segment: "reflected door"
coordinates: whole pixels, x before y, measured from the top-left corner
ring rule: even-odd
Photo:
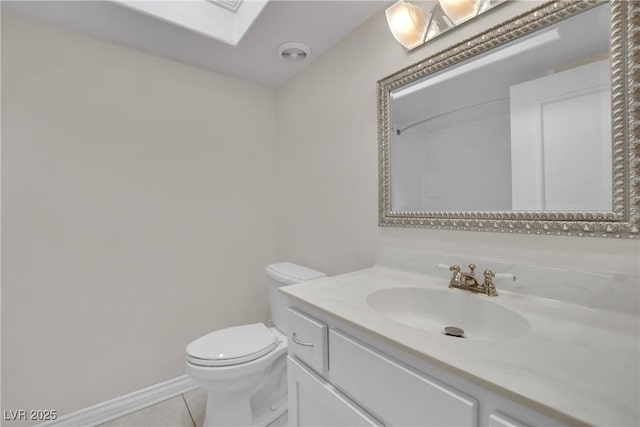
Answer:
[[[612,210],[611,145],[611,124],[609,60],[600,60],[510,87],[511,114],[512,200],[514,210]]]

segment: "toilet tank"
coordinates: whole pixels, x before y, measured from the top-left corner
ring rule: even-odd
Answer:
[[[326,275],[312,269],[288,262],[274,264],[268,265],[265,270],[268,278],[268,287],[269,301],[272,323],[282,332],[288,335],[288,329],[286,323],[286,297],[278,291],[278,287],[302,282],[322,277]]]

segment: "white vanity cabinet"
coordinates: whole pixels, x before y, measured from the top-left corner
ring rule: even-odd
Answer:
[[[383,424],[379,422],[364,410],[341,393],[324,379],[308,368],[301,362],[290,356],[287,361],[288,377],[289,409],[289,425],[294,426],[382,426]]]
[[[412,357],[376,338],[355,330],[326,314],[296,302],[296,306],[288,309],[289,341],[288,372],[289,426],[418,426],[513,427],[558,426],[562,424],[440,369],[427,362],[407,363]]]
[[[475,399],[418,371],[402,365],[342,332],[337,330],[331,330],[330,339],[331,381],[336,386],[376,413],[386,425],[413,425],[441,427],[450,426],[478,426],[478,404]]]
[[[321,375],[328,376],[328,328],[326,324],[293,308],[288,308],[287,320],[289,329],[289,353],[287,361],[289,412],[289,425],[294,426],[383,426],[376,419],[338,390]]]

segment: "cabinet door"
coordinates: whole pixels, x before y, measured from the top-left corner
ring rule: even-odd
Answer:
[[[334,387],[301,363],[288,356],[287,362],[288,372],[289,426],[383,426],[379,422],[340,393]]]
[[[460,426],[472,427],[478,425],[478,402],[473,398],[416,370],[403,365],[341,332],[331,330],[329,347],[331,364],[330,377],[333,384],[346,393],[355,401],[372,412],[388,426],[431,426],[435,427]]]

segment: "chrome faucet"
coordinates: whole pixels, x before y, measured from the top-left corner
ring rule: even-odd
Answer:
[[[443,269],[447,269],[453,273],[449,283],[449,288],[455,288],[470,291],[476,293],[481,293],[490,296],[499,296],[492,280],[497,277],[495,276],[512,278],[514,282],[516,279],[515,275],[509,274],[501,274],[497,275],[490,270],[485,270],[483,274],[484,278],[483,282],[479,283],[475,275],[476,266],[474,264],[470,264],[468,273],[462,272],[460,266],[458,265],[447,266],[439,263],[438,268]]]

